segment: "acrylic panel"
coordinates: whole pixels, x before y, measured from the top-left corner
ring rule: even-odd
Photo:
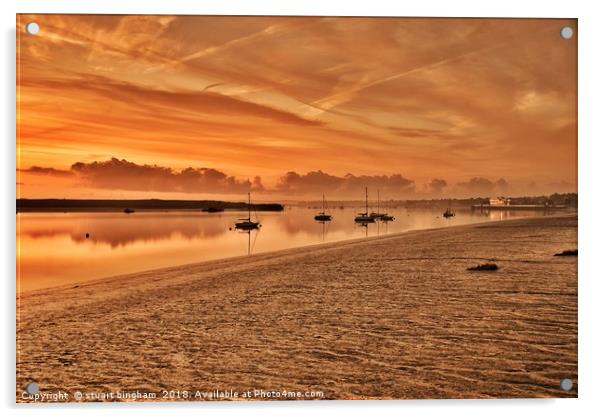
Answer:
[[[17,15],[17,315],[16,402],[36,402],[520,398],[577,396],[577,19],[557,19],[112,15]]]

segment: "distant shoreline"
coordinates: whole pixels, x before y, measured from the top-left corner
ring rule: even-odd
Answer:
[[[244,202],[232,202],[208,200],[167,200],[153,199],[125,200],[51,199],[16,199],[16,212],[121,212],[127,209],[135,211],[157,211],[180,210],[193,211],[215,209],[222,211],[248,210],[249,206]],[[284,205],[277,203],[259,203],[250,205],[253,211],[284,211]]]
[[[128,208],[134,211],[207,211],[212,212],[248,210],[248,204],[244,201],[237,202],[216,200],[174,200],[152,199],[70,199],[48,198],[41,199],[20,198],[16,200],[16,212],[122,212]],[[401,206],[407,209],[431,209],[444,210],[449,207],[453,209],[484,210],[537,210],[568,211],[577,210],[577,193],[568,193],[560,194],[556,193],[548,196],[534,196],[512,197],[512,205],[496,207],[489,204],[489,198],[480,197],[468,198],[448,198],[413,200],[381,200],[381,203],[391,208]],[[286,206],[306,206],[313,209],[318,209],[322,208],[322,202],[317,200],[304,200],[292,201],[286,199],[282,202],[252,203],[251,208],[256,211],[283,211]],[[330,200],[327,205],[332,209],[337,208],[355,208],[364,206],[364,200]],[[376,204],[372,199],[371,204]]]

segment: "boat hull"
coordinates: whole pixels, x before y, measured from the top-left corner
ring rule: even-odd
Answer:
[[[375,223],[375,219],[371,217],[367,217],[362,216],[358,217],[357,217],[353,220],[357,223]]]
[[[259,227],[259,223],[253,222],[243,222],[239,223],[236,223],[235,226],[236,229],[245,230],[249,230],[258,229]]]
[[[313,218],[317,221],[330,221],[332,220],[332,216],[330,215],[317,215]]]

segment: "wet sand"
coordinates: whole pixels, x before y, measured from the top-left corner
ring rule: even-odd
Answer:
[[[323,399],[365,399],[577,397],[577,257],[553,257],[560,251],[577,248],[577,217],[568,216],[521,219],[420,231],[175,267],[25,293],[17,297],[17,401],[24,401],[21,396],[25,383],[37,381],[42,392],[88,393],[134,391],[158,393],[157,400],[164,400],[162,390],[203,390],[323,392]],[[466,268],[492,260],[501,267],[498,271],[472,272]],[[568,393],[559,388],[562,378],[572,378],[574,386]]]

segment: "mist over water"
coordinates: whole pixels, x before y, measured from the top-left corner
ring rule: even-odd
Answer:
[[[18,291],[25,291],[93,280],[100,278],[158,268],[272,251],[276,250],[414,230],[500,220],[513,217],[544,216],[543,211],[494,211],[489,213],[458,211],[452,219],[443,219],[441,210],[391,208],[386,211],[396,218],[391,222],[377,222],[363,226],[355,223],[354,218],[360,208],[331,209],[333,220],[329,222],[316,222],[313,217],[319,210],[292,206],[281,212],[257,212],[262,228],[258,231],[244,232],[229,230],[237,219],[247,216],[246,212],[207,213],[187,211],[155,212],[139,212],[129,215],[120,212],[46,213],[19,213],[17,217],[17,250]]]

